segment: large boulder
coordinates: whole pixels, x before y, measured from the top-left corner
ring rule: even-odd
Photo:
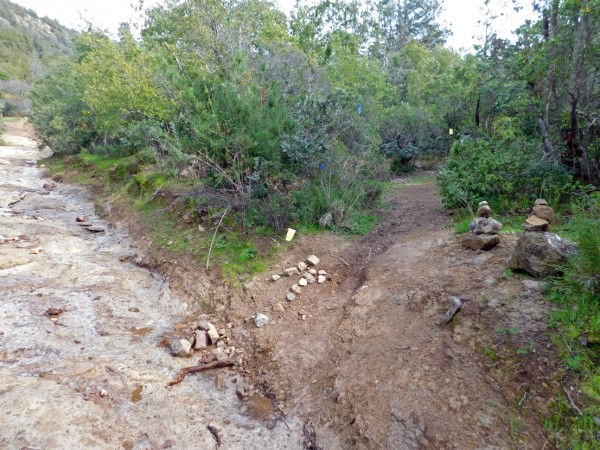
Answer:
[[[475,232],[471,232],[466,234],[462,241],[462,245],[473,250],[488,250],[500,243],[501,239],[500,235],[478,234],[473,233]]]
[[[502,223],[494,219],[490,218],[478,217],[470,223],[469,227],[472,232],[476,234],[480,234],[495,235],[499,233],[502,227]]]
[[[577,253],[578,247],[574,242],[564,239],[553,233],[547,232],[526,232],[520,236],[511,259],[509,263],[509,267],[519,270],[523,270],[538,278],[559,275],[561,272],[561,266],[567,263],[569,257]]]

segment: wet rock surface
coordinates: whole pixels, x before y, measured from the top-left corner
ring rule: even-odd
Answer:
[[[186,299],[175,297],[164,277],[119,258],[125,254],[135,255],[139,252],[125,230],[117,224],[107,224],[95,214],[92,198],[85,190],[43,178],[43,170],[30,163],[50,153],[38,151],[36,143],[27,138],[22,123],[9,124],[6,146],[0,148],[0,187],[0,247],[0,408],[3,412],[0,430],[0,448],[89,448],[104,449],[127,448],[215,448],[215,437],[205,423],[217,423],[223,448],[234,449],[261,448],[302,448],[302,429],[292,418],[266,426],[261,422],[242,414],[233,383],[226,382],[222,391],[215,386],[214,374],[194,376],[171,388],[164,387],[183,367],[190,365],[190,358],[174,358],[167,348],[159,346],[160,339],[188,314]],[[104,232],[79,226],[77,217],[84,218]],[[64,311],[57,315],[45,314],[51,308]],[[17,244],[30,244],[31,248],[20,248]],[[36,248],[41,250],[36,254],[29,253]]]

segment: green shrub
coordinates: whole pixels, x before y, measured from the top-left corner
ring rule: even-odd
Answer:
[[[569,200],[574,188],[570,174],[563,168],[542,157],[538,142],[519,139],[510,143],[482,138],[478,139],[464,138],[452,146],[446,165],[439,173],[437,183],[445,205],[450,208],[462,208],[468,205],[474,205],[483,200],[488,201],[494,210],[501,213],[529,209],[537,197],[542,196],[555,205],[563,204]]]

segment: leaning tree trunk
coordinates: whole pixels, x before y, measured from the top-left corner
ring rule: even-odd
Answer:
[[[575,28],[574,35],[575,40],[573,50],[570,82],[567,91],[570,106],[569,115],[569,131],[567,135],[567,143],[568,155],[572,160],[574,175],[583,182],[590,182],[592,178],[590,170],[587,148],[582,145],[580,134],[579,119],[579,108],[586,106],[588,98],[586,86],[588,82],[588,74],[586,63],[586,56],[591,38],[589,30],[589,18],[587,12],[587,0],[582,0],[580,8],[574,19]]]

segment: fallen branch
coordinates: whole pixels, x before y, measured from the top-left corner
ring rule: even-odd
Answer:
[[[177,379],[171,382],[169,382],[167,386],[172,386],[178,384],[183,381],[185,377],[189,374],[202,372],[215,369],[229,367],[234,365],[234,359],[228,359],[227,360],[217,361],[205,364],[201,364],[194,366],[182,368]]]
[[[569,400],[573,411],[577,413],[581,416],[583,416],[583,414],[581,410],[574,402],[567,389],[563,386],[563,390],[564,390]]]
[[[449,297],[451,305],[447,312],[444,315],[438,325],[445,325],[449,323],[461,307],[462,305],[460,298],[453,296]]]
[[[232,206],[228,206],[225,210],[216,228],[212,238],[211,243],[207,257],[206,268],[207,271],[209,268],[210,257],[214,243],[216,236],[217,233],[226,215],[230,210]]]
[[[341,258],[335,255],[331,254],[329,254],[333,257],[337,259],[343,263],[348,267],[350,267],[350,265],[345,261]]]

